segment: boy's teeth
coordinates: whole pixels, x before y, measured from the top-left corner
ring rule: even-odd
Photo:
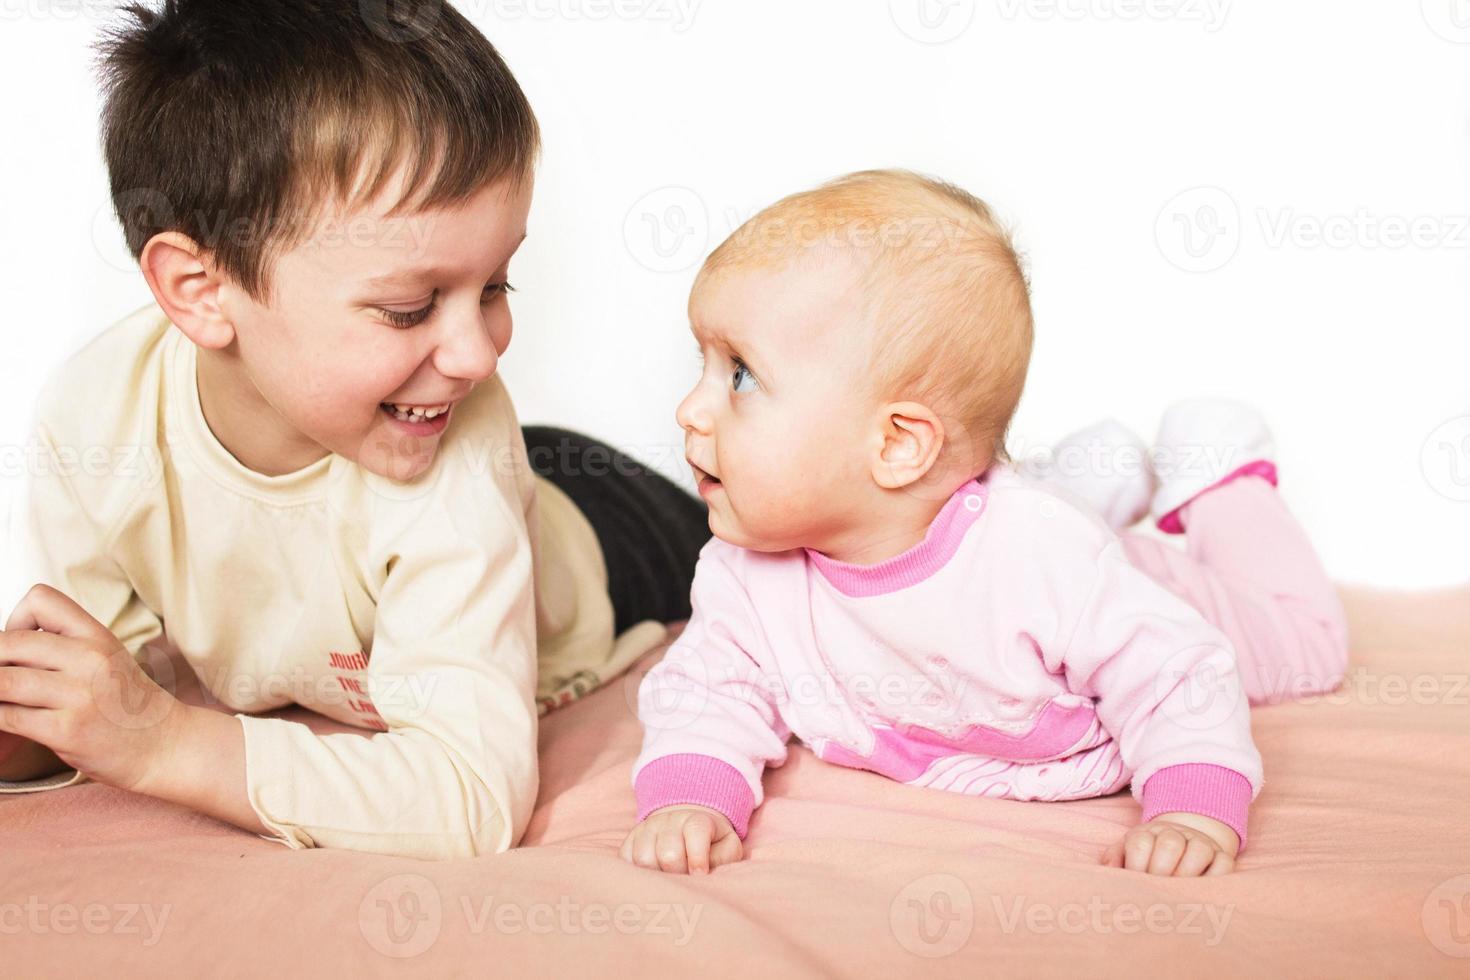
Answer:
[[[429,407],[421,407],[407,406],[395,403],[384,403],[391,410],[395,417],[403,421],[423,421],[435,418],[447,412],[449,408],[447,404]]]

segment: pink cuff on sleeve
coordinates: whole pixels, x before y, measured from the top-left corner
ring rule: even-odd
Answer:
[[[638,805],[637,820],[642,822],[654,809],[677,804],[697,804],[717,810],[729,819],[738,837],[744,840],[748,831],[748,823],[754,808],[754,795],[744,777],[737,769],[720,759],[695,753],[678,753],[654,759],[642,768],[635,777],[634,790]]]
[[[1163,813],[1186,812],[1207,816],[1229,825],[1240,837],[1240,851],[1245,851],[1247,818],[1252,796],[1252,786],[1245,776],[1233,770],[1213,764],[1194,763],[1164,767],[1152,774],[1142,789],[1143,819],[1144,823]]]

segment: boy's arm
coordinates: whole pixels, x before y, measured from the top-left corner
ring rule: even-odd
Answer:
[[[154,768],[149,778],[134,788],[138,792],[179,804],[258,834],[267,834],[268,830],[250,804],[245,776],[246,768],[244,732],[236,718],[216,710],[177,703],[166,724],[170,730],[166,743],[172,747]]]
[[[658,665],[649,671],[638,691],[638,711],[644,730],[643,748],[632,771],[640,821],[657,809],[678,804],[699,804],[723,813],[743,840],[750,818],[763,799],[761,780],[765,767],[784,764],[790,731],[777,709],[777,695],[752,656],[760,656],[760,630],[752,602],[732,569],[719,557],[730,546],[713,539],[701,552],[691,592],[693,610],[689,624]]]
[[[106,494],[93,493],[109,475],[63,464],[44,425],[35,426],[26,458],[30,465],[10,518],[0,571],[0,624],[33,584],[48,584],[75,600],[114,635],[136,657],[141,648],[162,634],[162,623],[138,598],[126,573],[109,555],[103,522],[111,522],[108,505],[114,500],[129,500],[140,489],[127,478],[113,473]],[[83,778],[41,743],[0,732],[0,783],[0,793],[32,792],[71,785]],[[69,771],[70,779],[50,778]]]
[[[1115,536],[1096,555],[1090,593],[1073,625],[1070,639],[1060,657],[1047,656],[1049,670],[1063,669],[1071,691],[1095,698],[1099,720],[1117,741],[1124,760],[1134,770],[1133,793],[1142,802],[1144,822],[1169,812],[1195,813],[1224,823],[1236,833],[1244,849],[1248,809],[1262,782],[1262,763],[1250,733],[1249,707],[1236,671],[1235,653],[1227,637],[1194,608],[1129,562]]]
[[[228,720],[240,731],[239,743],[215,719],[184,713],[203,740],[182,742],[180,763],[153,783],[155,792],[242,824],[241,795],[267,835],[294,848],[321,846],[425,858],[449,858],[497,852],[515,845],[529,821],[537,790],[536,632],[529,511],[533,486],[518,425],[502,390],[498,402],[471,407],[491,415],[459,418],[460,438],[487,439],[487,448],[446,441],[430,469],[413,484],[395,483],[369,475],[335,501],[361,520],[367,566],[358,570],[374,587],[377,606],[363,693],[352,695],[375,708],[386,730],[368,737],[353,733],[318,735],[302,723],[238,714]],[[208,775],[210,756],[227,763]],[[205,785],[191,784],[190,772],[205,776]]]

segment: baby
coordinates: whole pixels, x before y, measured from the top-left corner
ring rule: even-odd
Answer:
[[[1262,761],[1251,739],[1248,704],[1332,689],[1345,671],[1347,638],[1341,605],[1307,540],[1278,497],[1269,433],[1251,409],[1222,399],[1185,402],[1167,411],[1154,451],[1113,421],[1071,436],[1044,480],[1021,474],[1003,443],[1022,392],[1033,338],[1026,278],[1007,235],[984,203],[954,186],[905,172],[861,172],[780,201],[751,219],[710,256],[695,282],[688,310],[705,372],[676,412],[715,536],[699,554],[689,625],[638,691],[645,743],[632,771],[639,819],[620,852],[637,865],[693,874],[740,859],[766,767],[782,765],[793,734],[822,759],[919,786],[1014,800],[1066,800],[1106,795],[1130,786],[1142,806],[1141,822],[1101,856],[1104,864],[1161,875],[1225,874],[1246,842],[1248,808],[1262,786]],[[1187,551],[1123,530],[1148,512],[1165,532],[1187,533]]]

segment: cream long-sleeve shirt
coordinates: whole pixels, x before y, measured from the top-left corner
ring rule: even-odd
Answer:
[[[199,407],[195,347],[152,305],[118,323],[69,360],[47,385],[39,404],[7,563],[6,613],[34,582],[49,584],[77,601],[140,659],[161,638],[182,654],[211,698],[235,712],[244,730],[248,799],[273,837],[293,848],[323,846],[432,858],[498,852],[518,843],[537,797],[537,712],[585,693],[663,641],[663,624],[643,622],[615,639],[603,557],[592,527],[564,493],[530,470],[517,417],[503,382],[493,376],[458,405],[431,468],[413,482],[391,482],[334,453],[297,472],[268,478],[243,466],[214,438]],[[317,735],[301,723],[251,716],[294,703],[377,734]],[[23,792],[69,785],[86,777],[73,771],[45,781],[0,784],[0,792]]]

